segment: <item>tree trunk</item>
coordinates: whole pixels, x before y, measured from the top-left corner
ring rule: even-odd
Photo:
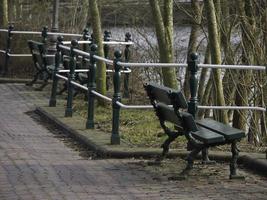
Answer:
[[[9,0],[8,9],[8,18],[10,22],[15,22],[16,18],[16,4],[15,0]]]
[[[246,0],[247,1],[239,0],[237,2],[236,0],[236,5],[240,19],[241,24],[242,38],[242,60],[243,64],[253,64],[254,62],[254,58],[253,52],[254,46],[253,37],[254,39],[253,33],[255,29],[255,23],[252,19],[251,11],[248,10],[247,6],[251,4]],[[244,106],[248,105],[248,101],[249,93],[248,88],[251,84],[251,80],[252,72],[250,71],[240,70],[239,73],[239,79],[238,77],[239,82],[237,85],[237,89],[235,99],[235,104],[238,106]],[[234,111],[233,120],[233,126],[240,129],[246,130],[246,125],[247,121],[246,117],[247,115],[247,111],[243,110],[239,110],[241,111]],[[249,138],[251,139],[254,135],[250,132],[250,134],[252,134]]]
[[[5,28],[7,28],[8,22],[8,1],[6,0],[0,0],[0,27]]]
[[[89,0],[89,10],[88,10],[91,21],[91,23],[93,31],[94,41],[98,46],[98,52],[97,52],[99,56],[104,57],[103,42],[101,25],[101,21],[99,12],[98,7],[98,1],[96,0]],[[106,66],[104,62],[100,61],[97,62],[96,79],[96,85],[97,91],[104,95],[106,95]],[[104,105],[104,101],[99,101],[101,105]]]
[[[159,3],[159,0],[149,0],[153,17],[154,17],[154,20],[156,32],[158,43],[159,48],[160,62],[165,63],[169,63],[173,62],[173,7],[173,0],[168,0],[164,1],[163,12],[162,14]],[[178,88],[178,82],[176,78],[176,73],[174,68],[162,68],[163,80],[164,85],[173,88]]]
[[[191,30],[188,47],[187,60],[191,59],[190,58],[191,53],[193,53],[197,51],[197,47],[198,43],[197,39],[198,39],[200,30],[200,26],[202,17],[202,13],[203,7],[198,0],[193,0],[191,1],[192,17],[192,25]],[[190,74],[188,70],[187,69],[185,74],[184,89],[184,93],[186,97],[187,98],[188,98],[190,94],[189,85],[189,80]],[[205,72],[205,69],[201,69],[204,70]]]
[[[205,86],[206,86],[205,84],[207,79],[209,79],[209,78],[208,74],[209,70],[208,68],[202,68],[201,70],[201,74],[199,80],[198,94],[198,98],[200,101],[203,97],[205,92]],[[208,44],[206,48],[205,55],[204,63],[206,64],[210,64],[211,60],[209,44]],[[203,103],[202,105],[204,105]]]
[[[215,8],[214,4],[212,0],[205,0],[204,3],[208,24],[209,41],[211,54],[211,60],[212,64],[221,64],[220,40],[218,33],[217,23],[216,18]],[[223,91],[223,87],[221,77],[221,70],[219,69],[213,69],[212,72],[213,83],[214,89],[215,99],[216,104],[220,106],[224,106],[225,104],[224,96]],[[219,120],[225,123],[228,123],[228,119],[227,112],[223,110],[222,110],[218,112],[218,120]]]

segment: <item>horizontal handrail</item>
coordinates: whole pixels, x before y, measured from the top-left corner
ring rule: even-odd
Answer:
[[[71,83],[72,84],[84,90],[88,91],[88,88],[87,87],[80,84],[74,81],[70,81]]]
[[[117,41],[103,41],[103,44],[116,45],[132,45],[135,43],[131,42]],[[77,41],[79,45],[80,44],[90,44],[93,42],[91,41]],[[71,44],[71,41],[63,41],[62,43],[65,45],[66,44]]]
[[[90,71],[90,69],[75,69],[74,72],[86,72]],[[67,73],[71,71],[68,69],[62,69],[64,70],[60,70],[57,72],[62,73]],[[121,73],[131,73],[131,70],[129,69],[127,70],[121,70]],[[112,73],[116,71],[113,70],[106,70],[106,72]]]
[[[118,62],[117,64],[124,67],[162,67],[160,68],[165,67],[186,67],[188,66],[187,63],[136,63],[122,62]]]
[[[105,58],[95,55],[93,57],[98,60],[101,61],[102,61],[108,64],[112,65],[113,64],[113,60],[112,60]]]
[[[77,69],[73,71],[77,72],[87,72],[91,70],[88,69]],[[62,73],[67,73],[71,71],[68,69],[63,69],[65,70],[60,70],[57,72]]]
[[[198,67],[203,68],[213,68],[230,69],[235,69],[252,70],[264,70],[262,71],[266,70],[266,68],[267,66],[247,65],[227,65],[211,64],[198,64]]]
[[[110,102],[112,102],[112,99],[99,93],[94,90],[93,90],[90,92],[97,96]]]
[[[197,66],[201,68],[212,68],[231,69],[235,69],[254,70],[260,70],[265,71],[267,67],[267,66],[263,66],[245,65],[227,65],[209,64],[198,64]],[[128,67],[186,67],[189,65],[186,63],[134,63],[118,62],[117,64],[121,66]]]
[[[8,30],[6,29],[0,29],[0,32],[8,32]]]
[[[7,55],[11,57],[30,57],[33,55],[31,54],[12,54],[8,53]]]
[[[68,79],[68,78],[59,74],[56,74],[57,77],[67,81]]]
[[[90,57],[90,54],[84,51],[77,49],[73,49],[74,52],[79,54],[80,55],[81,55],[88,58]]]
[[[67,33],[53,32],[47,32],[48,35],[52,35],[65,36],[74,36],[81,37],[84,35],[82,34],[77,34],[71,33]]]
[[[58,47],[61,49],[70,51],[71,48],[67,46],[59,44]]]
[[[197,105],[198,109],[206,109],[223,110],[221,109],[228,110],[253,110],[266,112],[266,108],[262,107],[260,107],[254,106],[256,107],[250,106],[207,106]],[[125,109],[150,109],[154,107],[150,105],[125,105],[118,101],[116,101],[116,104]],[[101,94],[95,91],[91,91],[93,94],[109,101],[112,101],[112,99]],[[71,83],[83,89],[88,90],[88,88],[73,81],[71,81]],[[56,74],[56,76],[63,79],[67,81],[69,79],[66,77],[62,76],[58,74]]]
[[[262,111],[266,112],[266,108],[262,107],[252,106],[204,106],[198,105],[197,107],[200,109],[206,109],[221,110],[251,110]]]
[[[39,32],[35,31],[17,31],[11,30],[10,33],[15,34],[34,34],[32,35],[36,34],[39,35],[43,33],[41,32],[37,31]]]
[[[31,54],[18,54],[8,53],[6,52],[8,51],[3,50],[0,50],[0,53],[2,53],[6,54],[7,53],[8,57],[9,56],[12,57],[30,57],[33,55]],[[53,57],[56,55],[45,55],[45,57]]]
[[[84,35],[80,34],[67,33],[53,32],[47,32],[47,35],[55,35],[70,36],[74,36],[81,37]],[[19,31],[11,30],[9,31],[13,34],[42,34],[42,32],[38,31]],[[0,32],[7,32],[10,30],[6,29],[0,29]]]
[[[122,102],[116,101],[116,104],[122,108],[127,109],[150,109],[154,107],[151,105],[127,105],[120,103]]]

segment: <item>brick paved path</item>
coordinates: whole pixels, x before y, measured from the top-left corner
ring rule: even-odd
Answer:
[[[74,200],[85,199],[89,200],[98,199],[123,199],[128,200],[143,199],[147,200],[168,199],[261,199],[267,199],[267,183],[266,179],[242,171],[248,179],[240,181],[229,181],[227,177],[229,167],[223,164],[215,167],[215,171],[225,171],[222,176],[215,173],[213,179],[197,176],[189,180],[179,181],[169,181],[163,176],[150,172],[148,168],[143,167],[135,160],[91,160],[80,157],[78,152],[67,147],[43,126],[37,123],[29,116],[25,112],[33,110],[34,106],[27,96],[27,90],[23,85],[15,84],[0,84],[0,200],[11,199],[19,199],[28,200],[35,199],[39,200],[46,199],[67,199]]]

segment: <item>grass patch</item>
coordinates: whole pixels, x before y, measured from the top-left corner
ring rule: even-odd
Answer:
[[[159,147],[167,137],[164,133],[154,112],[153,109],[121,109],[120,114],[120,122],[119,129],[121,137],[125,141],[136,146],[145,147]],[[112,110],[111,105],[107,105],[107,107],[95,106],[95,128],[108,134],[110,134],[112,129]],[[75,100],[74,107],[75,111],[79,113],[82,117],[87,118],[87,102]],[[186,139],[182,137],[175,141],[172,145],[173,148],[178,148],[185,147]],[[128,102],[123,102],[126,104]]]

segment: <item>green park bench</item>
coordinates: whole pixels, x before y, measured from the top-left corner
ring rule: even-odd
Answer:
[[[29,83],[27,83],[27,85],[32,86],[38,79],[43,80],[43,84],[38,88],[38,90],[42,90],[48,83],[48,80],[52,78],[52,74],[54,67],[54,65],[50,65],[48,59],[53,59],[53,57],[51,57],[47,56],[46,51],[46,49],[44,43],[37,42],[32,40],[29,40],[28,42],[28,46],[29,46],[33,61],[35,70],[36,72],[34,75],[33,80]]]
[[[48,83],[48,79],[52,79],[52,75],[54,68],[54,64],[49,64],[49,58],[50,60],[54,59],[54,57],[50,55],[51,56],[47,56],[46,52],[46,48],[44,43],[36,42],[38,41],[29,40],[28,43],[29,48],[32,55],[34,65],[36,72],[32,81],[26,85],[32,86],[38,79],[43,80],[43,84],[36,90],[42,90]],[[69,69],[70,56],[70,52],[62,49],[61,54],[61,59],[60,63],[59,70],[64,69]],[[75,80],[76,80],[82,84],[88,83],[87,82],[87,73],[76,73]],[[81,69],[83,63],[83,66],[88,65],[88,61],[84,60],[82,64],[82,59],[77,57],[76,68],[77,69]],[[66,85],[60,92],[59,90],[59,94],[63,93],[66,89]]]
[[[162,154],[162,158],[166,155],[169,150],[169,145],[179,136],[185,136],[188,142],[187,150],[191,151],[187,157],[187,165],[184,172],[188,172],[193,166],[194,160],[200,151],[205,152],[202,156],[203,160],[207,160],[207,151],[204,151],[211,147],[227,144],[231,144],[232,159],[230,163],[230,178],[238,178],[237,172],[237,160],[239,151],[237,148],[237,142],[241,140],[245,135],[244,131],[232,127],[209,118],[207,118],[200,120],[195,120],[193,115],[183,110],[188,108],[187,102],[183,94],[180,92],[167,87],[158,85],[153,83],[149,83],[144,85],[146,91],[153,106],[161,126],[168,137],[162,145],[163,150]],[[174,125],[175,126],[166,126],[166,121]]]

